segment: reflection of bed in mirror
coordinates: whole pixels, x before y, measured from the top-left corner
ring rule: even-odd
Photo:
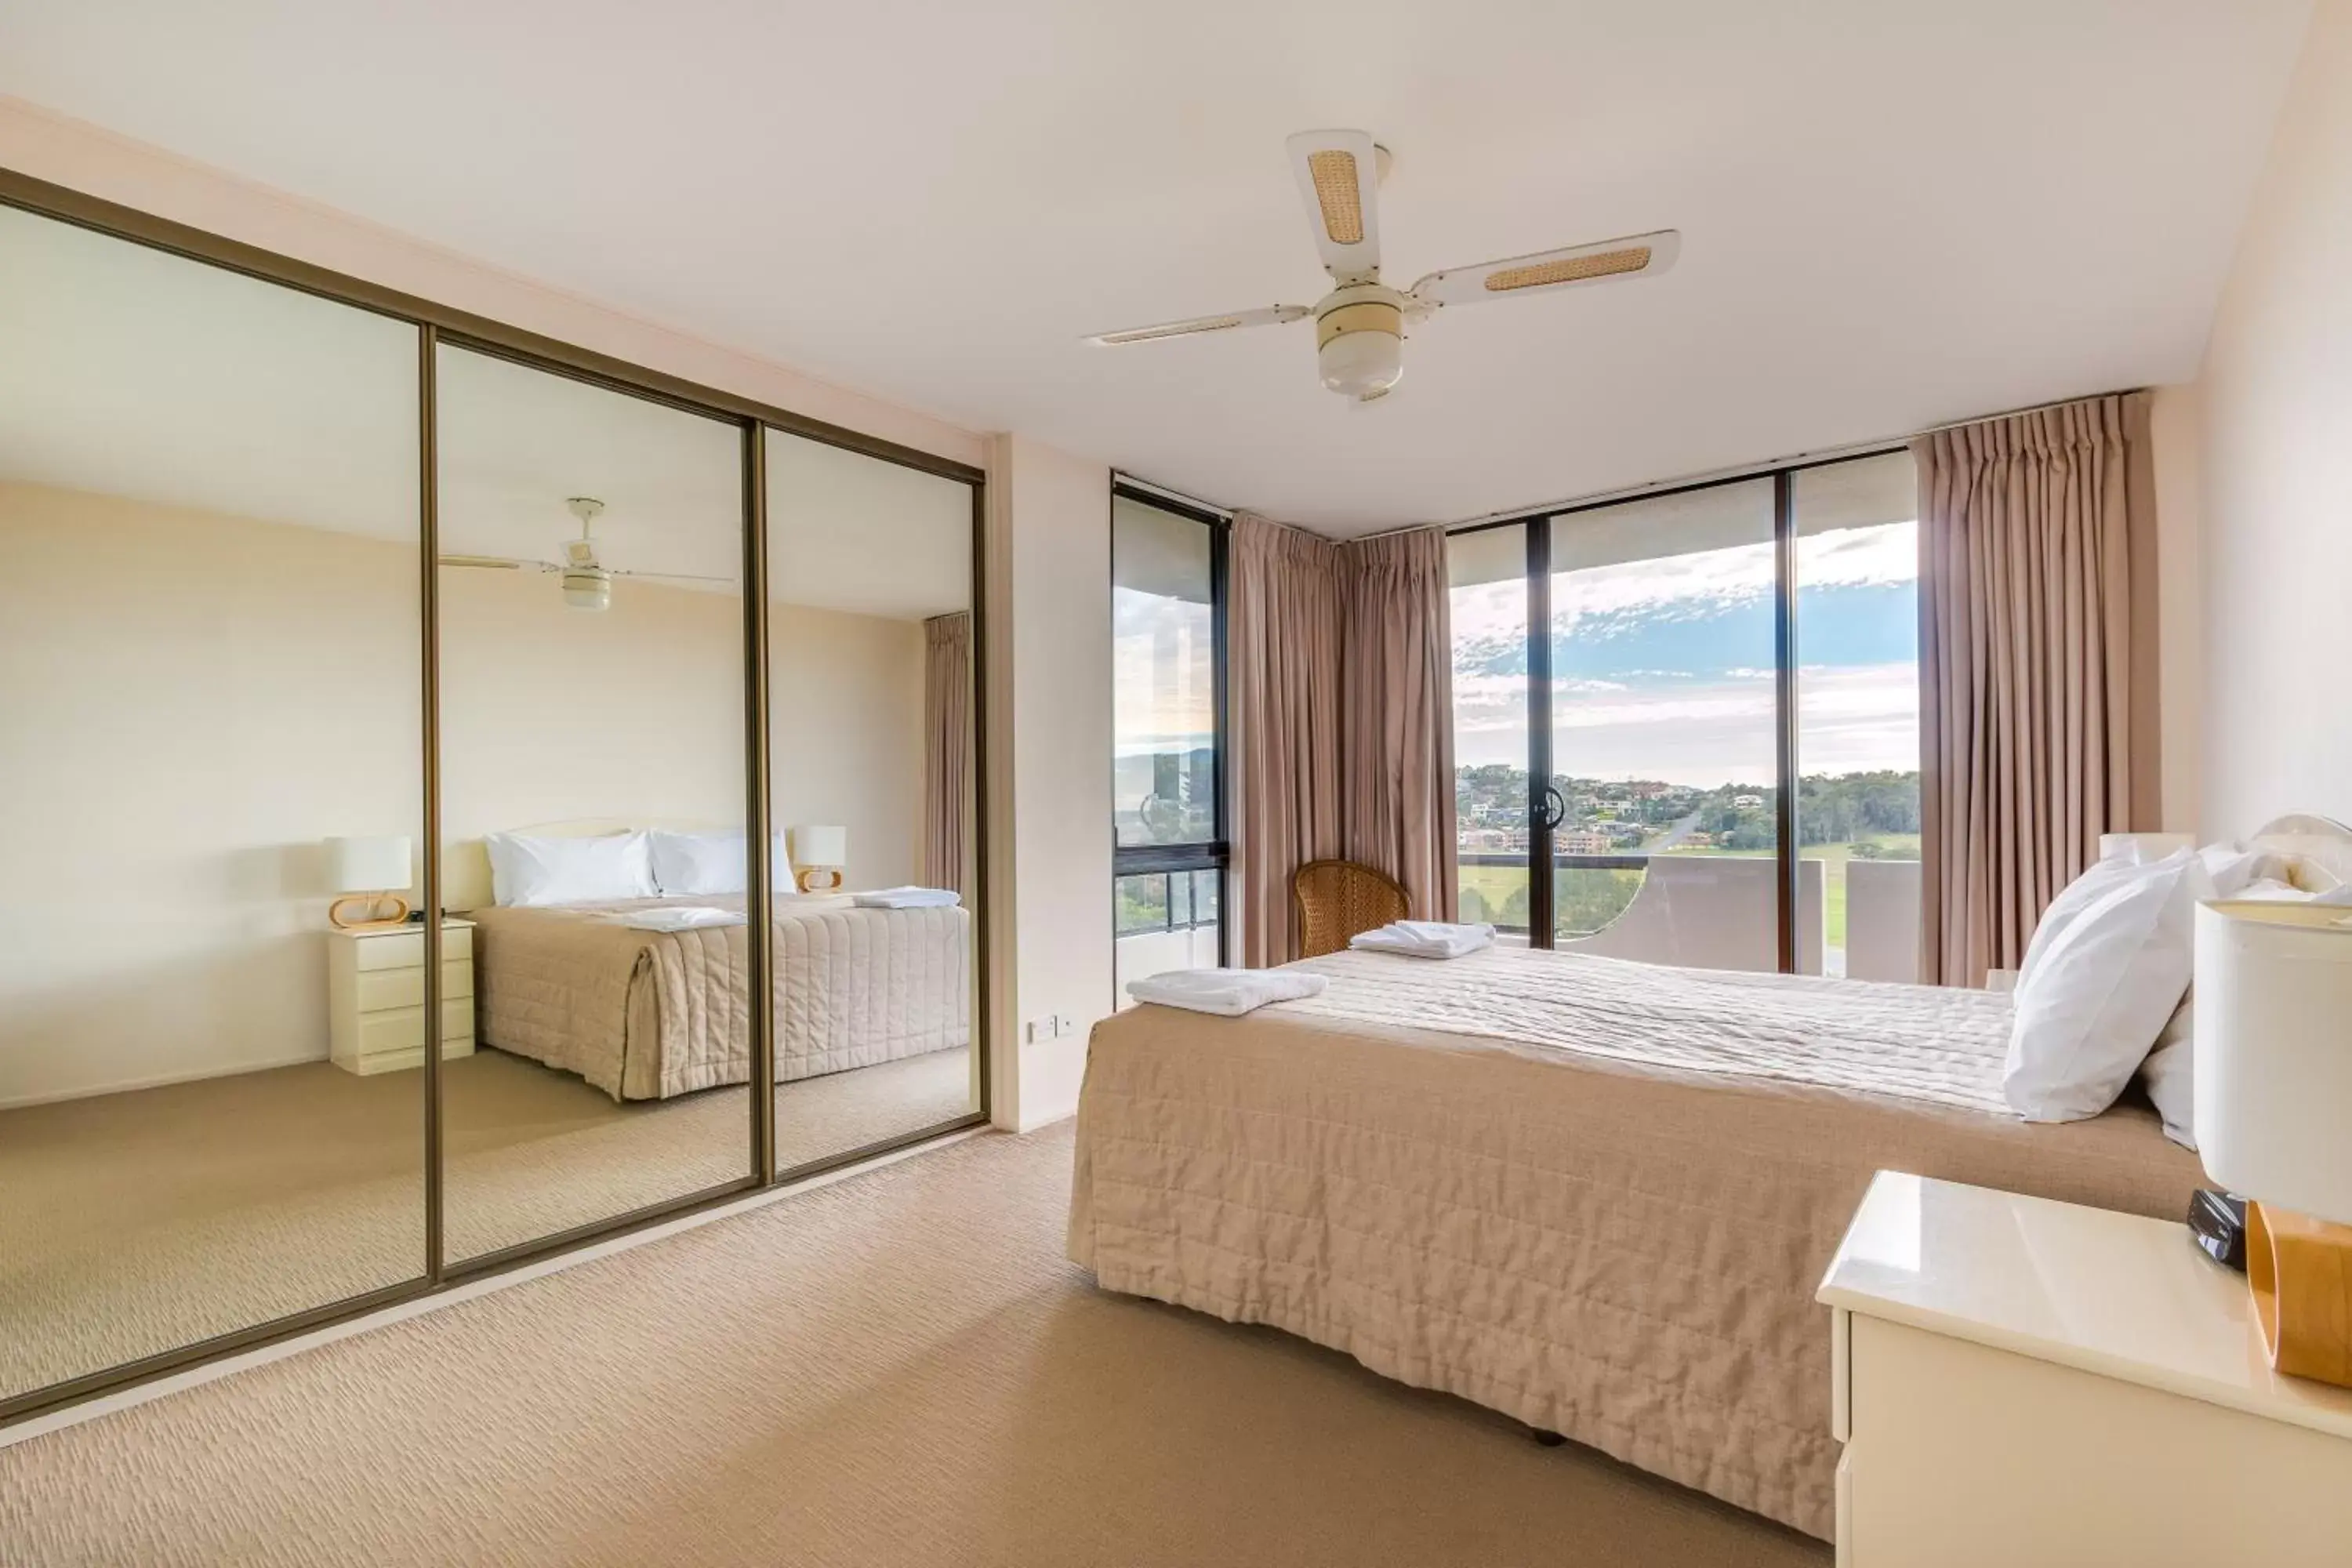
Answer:
[[[445,903],[474,919],[478,1042],[578,1076],[619,1100],[655,1100],[750,1080],[749,946],[740,890],[584,900],[543,907],[503,905],[492,900],[488,858],[479,840],[455,846],[445,860]],[[860,908],[850,894],[804,897],[779,890],[774,899],[775,1079],[788,1083],[965,1047],[970,1041],[970,913],[961,906],[907,909]],[[738,919],[675,930],[650,930],[637,923],[649,910],[720,910]],[[599,838],[628,825],[595,822],[533,828],[534,834]]]

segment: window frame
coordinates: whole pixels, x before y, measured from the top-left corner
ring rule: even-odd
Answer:
[[[1107,507],[1107,523],[1118,500],[1149,507],[1207,528],[1210,546],[1212,731],[1212,837],[1180,844],[1119,845],[1114,807],[1111,925],[1114,945],[1122,936],[1118,921],[1117,883],[1129,877],[1188,875],[1208,869],[1218,875],[1217,960],[1220,965],[1229,963],[1231,931],[1225,912],[1229,903],[1231,757],[1228,742],[1228,601],[1231,518],[1201,504],[1185,501],[1113,474]],[[1108,593],[1118,588],[1116,525],[1111,527]],[[1116,660],[1112,665],[1112,701],[1117,702]],[[1193,930],[1196,921],[1182,927],[1170,926],[1166,930]]]
[[[1769,465],[1689,482],[1643,488],[1599,499],[1486,519],[1445,531],[1447,539],[1515,526],[1522,528],[1526,549],[1528,819],[1528,945],[1551,950],[1557,943],[1554,878],[1536,874],[1548,862],[1557,872],[1558,859],[1544,797],[1554,772],[1551,717],[1550,558],[1553,524],[1562,520],[1632,503],[1770,479],[1773,489],[1776,807],[1776,942],[1779,972],[1797,973],[1799,843],[1798,796],[1801,779],[1799,677],[1796,476],[1801,472],[1883,458],[1910,449],[1899,441],[1830,456]]]

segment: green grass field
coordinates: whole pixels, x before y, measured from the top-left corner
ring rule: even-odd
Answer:
[[[1828,946],[1842,951],[1845,944],[1846,904],[1845,864],[1853,858],[1855,842],[1875,843],[1882,859],[1916,859],[1920,843],[1918,834],[1876,835],[1866,840],[1805,847],[1800,852],[1801,858],[1823,862],[1825,916]],[[1514,896],[1527,888],[1527,872],[1520,868],[1492,866],[1463,866],[1459,872],[1460,885],[1465,893],[1475,892],[1491,918]],[[1727,852],[1709,849],[1690,849],[1669,853],[1701,854],[1736,853],[1744,858],[1767,858],[1769,850]],[[1588,871],[1568,874],[1584,877],[1622,877],[1630,879],[1639,874]]]

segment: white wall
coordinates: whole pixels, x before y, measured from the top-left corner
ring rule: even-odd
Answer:
[[[1016,437],[997,437],[990,439],[989,599],[990,808],[996,857],[991,889],[994,930],[1020,932],[1016,952],[1001,946],[991,954],[997,1052],[991,1108],[998,1125],[1025,1131],[1074,1113],[1084,1068],[1087,1034],[1113,1003],[1109,500],[1108,469]],[[1028,1026],[1060,1015],[1071,1021],[1068,1032],[1031,1041]]]
[[[2201,404],[2195,385],[2154,388],[2150,419],[2158,556],[2158,650],[2161,830],[2195,835],[2200,821],[2205,652],[2203,643],[2201,447]]]
[[[2312,811],[2352,821],[2352,704],[2346,700],[2341,647],[2352,588],[2352,2],[2326,0],[2316,8],[2256,200],[2224,293],[2201,378],[2205,687],[2200,825],[2205,835],[2244,834],[2284,811]]]
[[[0,1104],[315,1059],[326,1056],[323,837],[340,833],[422,832],[415,549],[380,541],[34,486],[0,486]],[[444,830],[451,837],[572,817],[742,820],[740,613],[730,597],[624,579],[603,615],[565,609],[551,579],[515,573],[444,571]],[[775,800],[781,818],[846,825],[854,885],[914,880],[920,857],[923,654],[920,623],[778,605],[772,619]]]

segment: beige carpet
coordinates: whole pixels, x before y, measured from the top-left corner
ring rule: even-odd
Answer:
[[[0,1394],[15,1394],[418,1277],[423,1270],[421,1078],[406,1073],[362,1079],[322,1063],[0,1112]],[[472,1257],[734,1180],[749,1169],[748,1090],[721,1089],[663,1102],[617,1103],[577,1078],[487,1049],[447,1063],[446,1225],[451,1258]],[[778,1087],[778,1154],[785,1168],[959,1118],[970,1108],[970,1055],[959,1049]]]
[[[1060,1257],[1070,1145],[1066,1127],[1023,1140],[996,1134],[0,1452],[0,1552],[10,1563],[499,1564],[1771,1564],[1827,1563],[1827,1548],[1573,1447],[1541,1448],[1516,1424],[1451,1398],[1407,1390],[1286,1337],[1098,1292]]]

